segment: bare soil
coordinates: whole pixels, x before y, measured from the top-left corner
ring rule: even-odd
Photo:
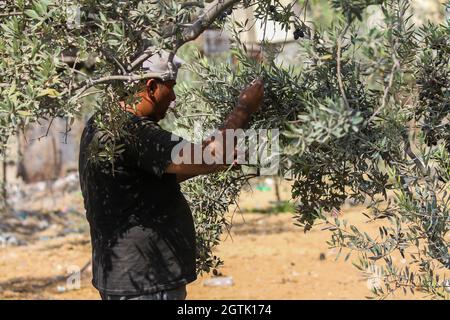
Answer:
[[[215,287],[204,286],[204,280],[213,277],[205,274],[188,286],[188,299],[363,299],[371,295],[366,278],[351,264],[352,256],[346,263],[342,257],[335,261],[336,251],[328,248],[326,241],[329,237],[329,233],[316,228],[305,234],[300,227],[294,226],[293,213],[266,214],[249,212],[268,205],[275,197],[273,191],[244,192],[239,203],[242,213],[236,212],[232,215],[233,227],[231,232],[223,235],[223,242],[214,250],[226,263],[220,270],[223,276],[232,277],[234,285]],[[91,284],[91,270],[89,262],[91,253],[90,238],[86,231],[57,237],[39,238],[30,244],[22,246],[5,246],[0,249],[0,299],[99,299],[99,294]],[[352,224],[363,225],[364,217],[361,213],[364,207],[347,207],[342,213]],[[81,287],[77,289],[70,285],[70,275],[76,268],[81,269]],[[400,293],[392,299],[419,299],[420,296],[404,295]],[[289,185],[282,185],[281,196],[286,199],[289,192]],[[365,225],[365,230],[377,231],[377,224]]]

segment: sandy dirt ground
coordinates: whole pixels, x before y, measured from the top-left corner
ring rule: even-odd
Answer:
[[[204,275],[188,286],[188,299],[364,299],[369,296],[368,281],[350,262],[352,257],[346,263],[342,257],[335,261],[336,251],[328,248],[326,242],[330,234],[317,228],[305,234],[301,228],[294,226],[293,213],[266,214],[251,212],[268,205],[274,200],[274,192],[253,190],[244,192],[239,203],[242,212],[236,212],[233,216],[233,227],[230,233],[224,234],[223,241],[214,251],[225,261],[225,266],[219,270],[224,276],[233,278],[233,286],[206,287],[203,282],[213,275]],[[85,232],[47,239],[43,238],[25,246],[5,246],[0,249],[0,299],[99,299],[98,292],[91,285],[91,269],[89,264],[91,251],[89,235]],[[348,207],[341,212],[354,224],[362,224],[365,218],[360,214],[362,207]],[[420,299],[418,295],[405,296],[400,292],[392,299]],[[284,198],[288,197],[289,186],[283,185],[281,193]],[[82,269],[80,278],[81,282],[79,288],[75,271]],[[377,230],[377,225],[366,226],[366,230]]]

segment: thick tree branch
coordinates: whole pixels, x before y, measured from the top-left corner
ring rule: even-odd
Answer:
[[[207,11],[182,31],[182,38],[178,40],[174,43],[174,50],[170,53],[169,60],[169,68],[173,67],[171,63],[176,52],[182,45],[195,39],[210,26],[221,13],[227,10],[240,1],[241,0],[216,0]],[[154,73],[132,74],[131,72],[139,66],[149,57],[156,53],[158,49],[151,46],[146,48],[142,54],[129,64],[126,70],[131,73],[120,75],[114,75],[97,78],[88,79],[72,87],[72,89],[77,91],[73,99],[77,99],[88,89],[93,86],[114,81],[126,81],[130,82],[159,76],[158,74]],[[116,59],[112,59],[118,65],[122,72],[124,72],[125,68],[121,62]],[[103,53],[106,57],[111,59],[110,52],[103,51]],[[71,92],[62,92],[66,94]],[[195,5],[192,2],[191,6]],[[170,35],[173,36],[174,32]]]
[[[186,43],[194,40],[214,22],[221,13],[227,10],[240,1],[241,0],[216,0],[207,11],[203,14],[191,24],[190,24],[182,31],[183,37],[176,42],[174,50],[174,55],[180,47]],[[147,47],[144,52],[131,63],[127,69],[130,72],[136,68],[144,61],[149,57],[153,55],[157,50],[153,47]],[[174,36],[174,32],[173,31],[166,35],[166,37]]]
[[[214,22],[219,16],[223,12],[227,10],[240,1],[241,0],[216,0],[211,6],[209,10],[202,15],[195,21],[193,22],[191,26],[183,30],[183,37],[178,42],[176,46],[176,50],[186,43],[190,41],[194,40]]]

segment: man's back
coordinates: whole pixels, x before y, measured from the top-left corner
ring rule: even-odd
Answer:
[[[179,141],[171,141],[171,133],[163,130],[154,122],[148,118],[135,116],[130,114],[124,128],[128,134],[116,144],[123,144],[124,150],[113,162],[98,159],[98,153],[103,151],[109,136],[95,126],[94,115],[88,122],[81,138],[79,166],[81,187],[85,203],[87,218],[90,224],[93,252],[93,285],[100,291],[107,294],[140,294],[175,288],[195,280],[195,235],[192,215],[174,174],[168,174],[164,171],[171,161],[171,150]]]

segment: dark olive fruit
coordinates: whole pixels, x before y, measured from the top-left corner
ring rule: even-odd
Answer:
[[[434,132],[429,129],[425,129],[425,142],[426,142],[428,146],[436,146],[440,137]]]
[[[277,9],[276,8],[274,5],[270,5],[269,7],[269,11],[272,12],[273,12]]]
[[[299,29],[296,29],[294,32],[294,39],[297,40],[300,38],[303,38],[304,37],[304,33],[303,30]]]
[[[225,12],[223,12],[219,15],[218,20],[222,22],[225,21],[226,17],[227,17],[227,13]]]
[[[233,11],[233,9],[231,8],[227,10],[226,13],[227,15],[231,15]]]

